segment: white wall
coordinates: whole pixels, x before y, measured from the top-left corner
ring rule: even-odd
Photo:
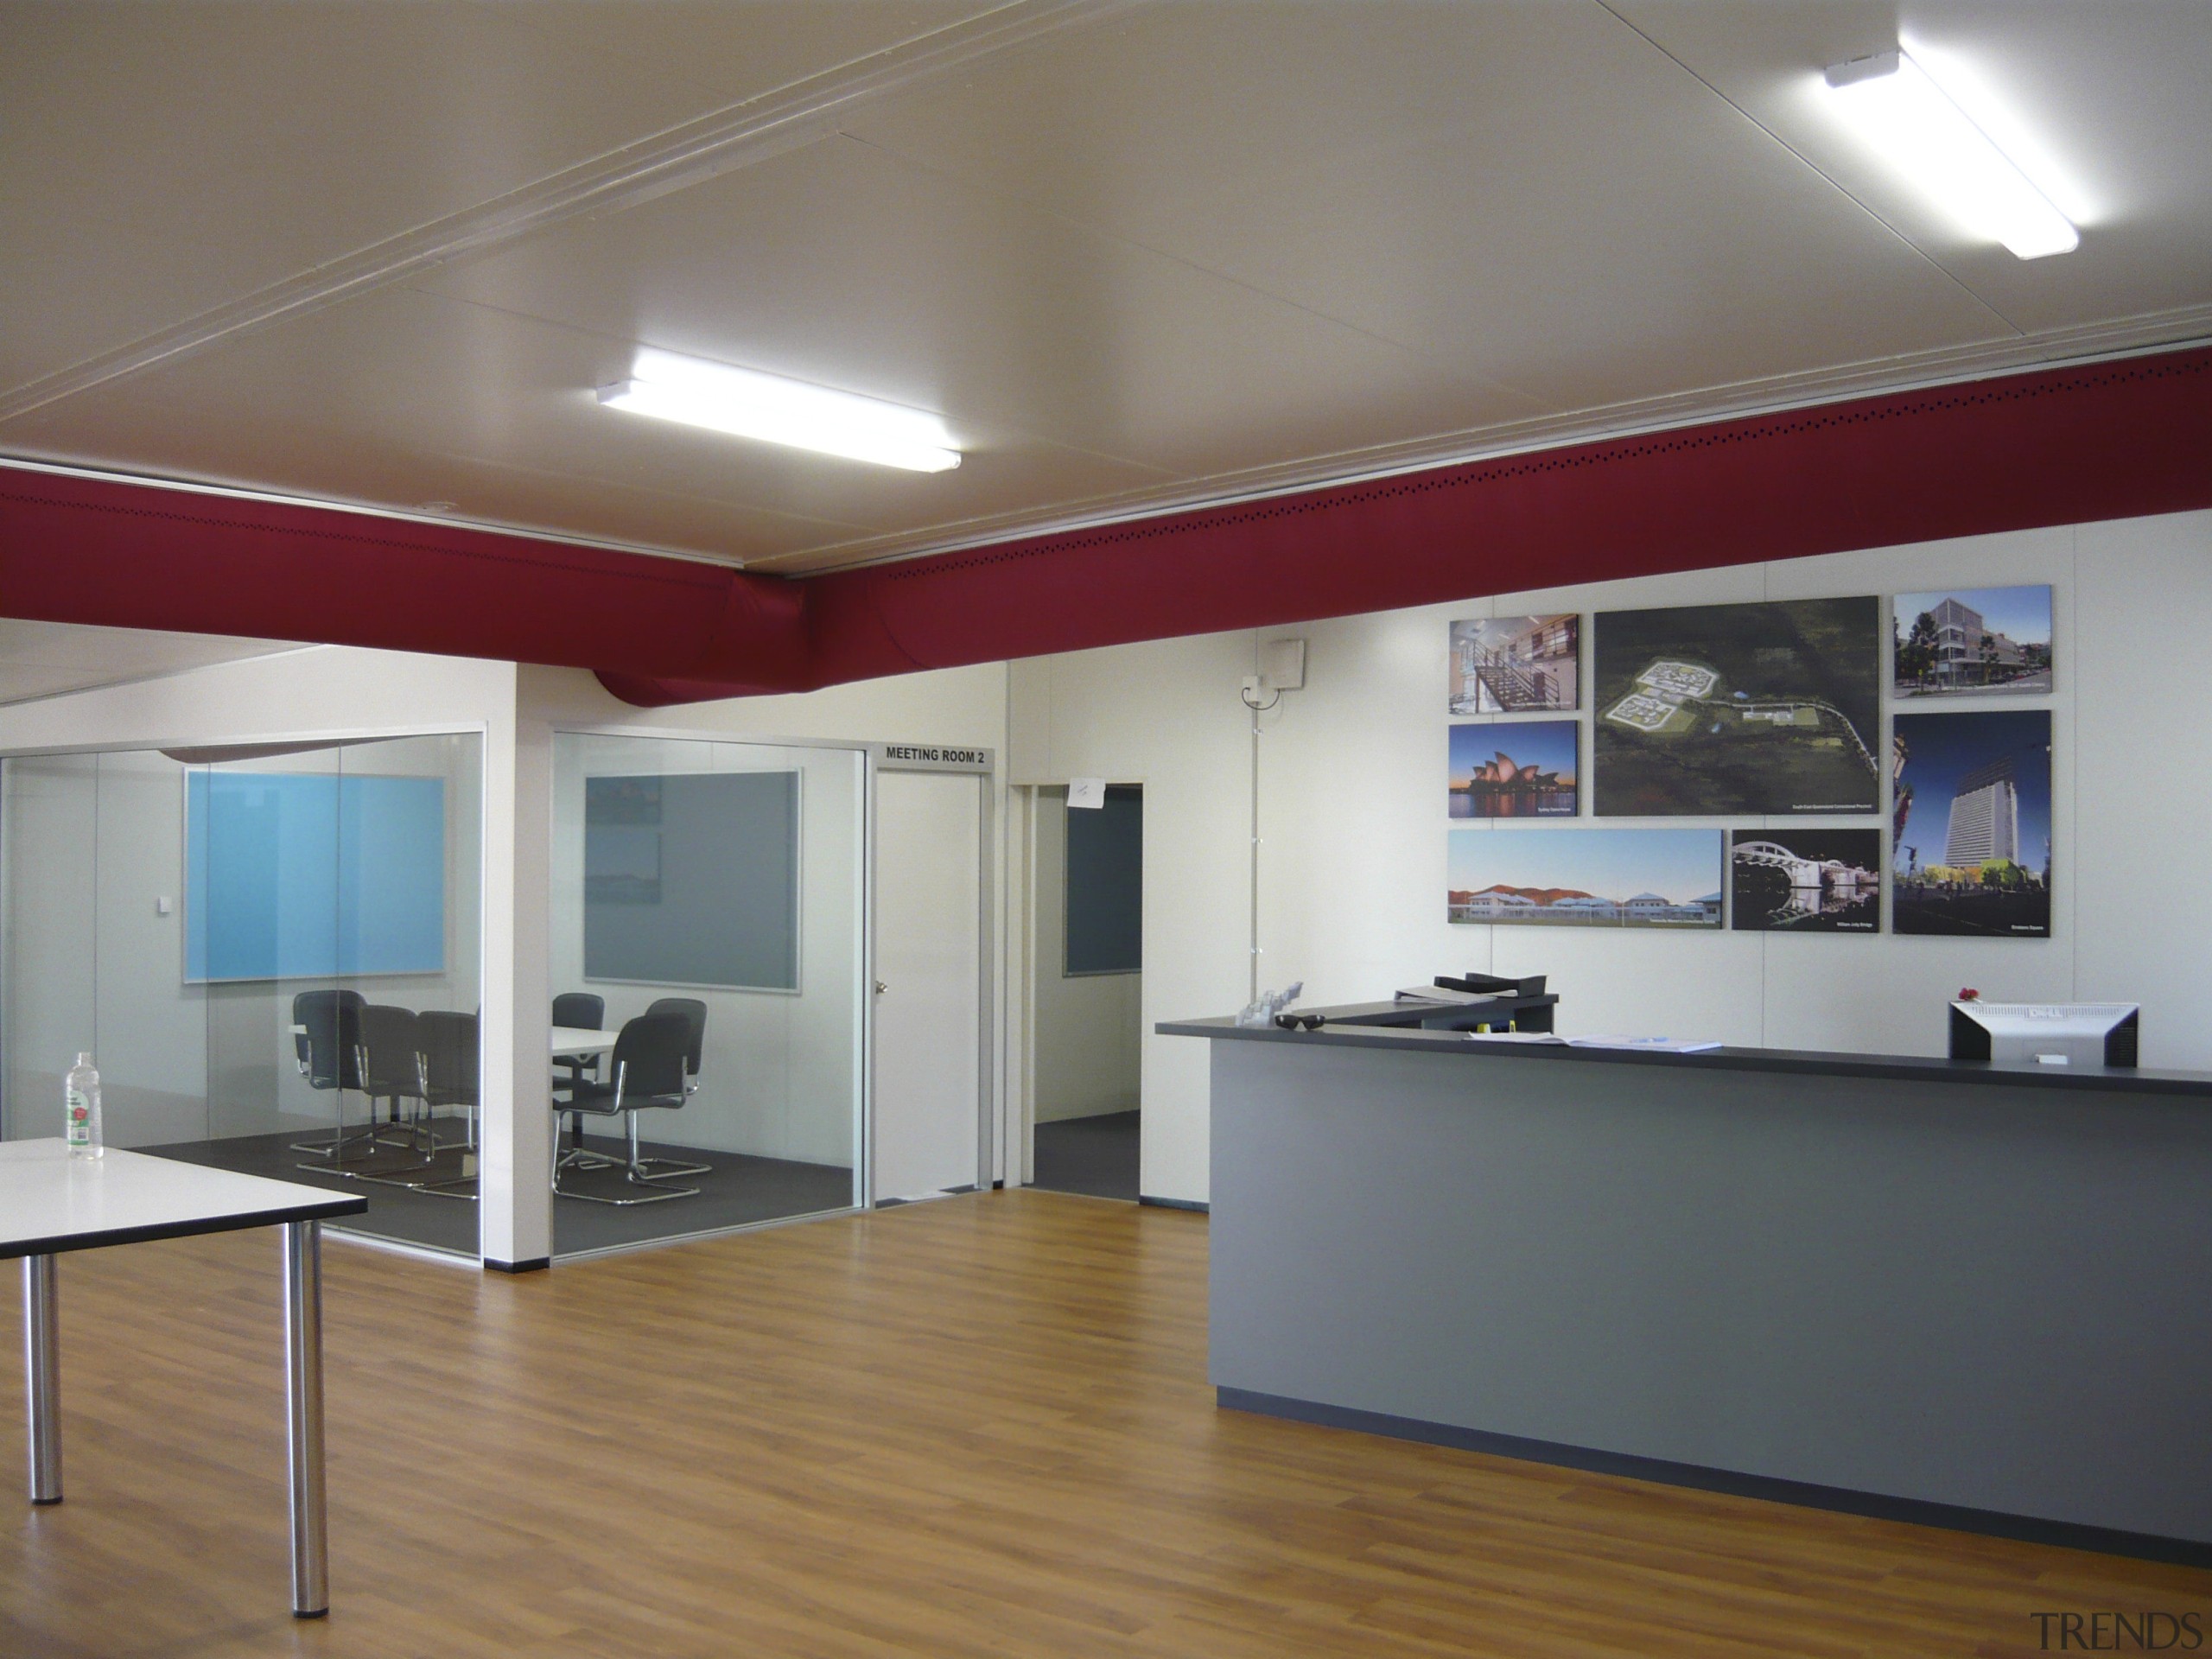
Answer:
[[[2211,739],[2190,696],[2190,668],[2212,633],[2212,514],[2200,513],[1980,537],[1471,601],[1267,631],[1309,639],[1308,683],[1265,717],[1260,766],[1262,983],[1305,980],[1312,1003],[1367,999],[1454,968],[1551,974],[1563,1030],[1628,1029],[1794,1047],[1938,1054],[1945,1044],[1944,1003],[1967,983],[1997,999],[2119,998],[2144,1004],[2144,1064],[2211,1069],[2212,892],[2187,875],[2212,810]],[[1456,926],[1444,921],[1446,622],[1457,617],[2047,582],[2056,589],[2054,728],[2054,938],[2045,941],[1722,932],[1681,935]],[[1153,1197],[1206,1197],[1205,1044],[1149,1034],[1160,1019],[1230,1012],[1245,1001],[1250,743],[1236,680],[1252,670],[1259,636],[1238,632],[1015,664],[1009,709],[1014,782],[1046,784],[1094,774],[1145,783],[1147,851],[1143,1192]],[[1755,828],[1762,819],[1647,821]]]
[[[1087,775],[1143,785],[1145,850],[1141,1190],[1149,1197],[1200,1200],[1205,1197],[1207,1062],[1203,1043],[1161,1039],[1150,1033],[1158,1021],[1196,1013],[1230,1011],[1247,1000],[1249,715],[1238,699],[1238,677],[1254,671],[1254,636],[1244,633],[1156,642],[1012,664],[1008,712],[1010,782],[1046,785]],[[1289,979],[1270,963],[1268,976]]]
[[[1066,790],[1056,786],[1037,791],[1033,849],[1035,976],[1033,1023],[1033,1121],[1040,1122],[1139,1109],[1141,1102],[1142,976],[1136,973],[1067,976],[1065,973]]]

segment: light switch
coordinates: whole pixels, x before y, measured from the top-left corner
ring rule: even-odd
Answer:
[[[155,907],[156,915],[165,917],[173,913],[174,901],[170,896],[157,896]]]

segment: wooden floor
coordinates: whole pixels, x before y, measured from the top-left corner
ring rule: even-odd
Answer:
[[[2194,1611],[2212,1633],[2212,1573],[1724,1498],[1217,1411],[1205,1379],[1205,1217],[1053,1194],[1020,1192],[949,1200],[501,1278],[333,1243],[327,1249],[334,1616],[312,1624],[288,1618],[276,1241],[266,1232],[99,1251],[62,1262],[67,1503],[35,1512],[20,1497],[20,1364],[5,1365],[7,1537],[0,1546],[0,1652],[11,1659],[190,1659],[225,1655],[469,1656],[1987,1656],[2038,1652],[2033,1611]],[[0,1338],[19,1344],[20,1300],[10,1285]]]

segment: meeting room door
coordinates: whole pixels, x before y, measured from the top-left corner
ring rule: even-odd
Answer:
[[[989,1182],[989,1154],[986,1053],[988,933],[985,818],[990,779],[983,773],[884,769],[876,780],[874,1096],[869,1201],[913,1199]]]

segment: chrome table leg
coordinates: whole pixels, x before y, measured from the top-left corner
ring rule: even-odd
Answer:
[[[322,1618],[328,1608],[319,1221],[286,1223],[283,1233],[289,1465],[293,1573],[293,1611],[296,1618]]]
[[[49,1254],[23,1257],[26,1377],[30,1497],[35,1505],[56,1504],[62,1500],[58,1330],[58,1274],[56,1257]]]

